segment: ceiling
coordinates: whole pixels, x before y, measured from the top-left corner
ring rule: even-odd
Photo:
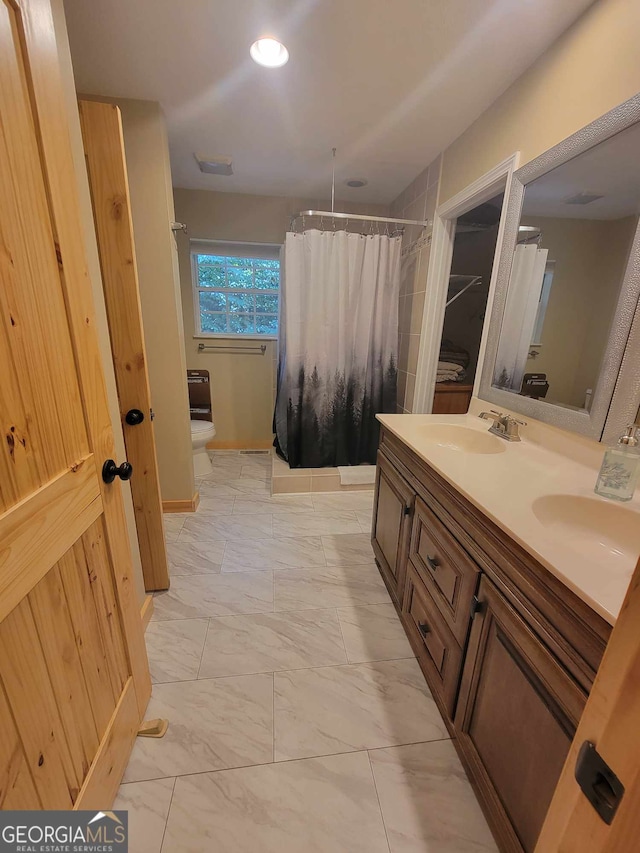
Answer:
[[[284,196],[328,197],[331,177],[331,148],[336,147],[337,199],[389,203],[416,175],[478,117],[593,0],[327,0],[96,0],[64,0],[78,92],[160,101],[167,118],[174,186]],[[279,38],[289,49],[290,61],[280,69],[264,69],[252,63],[247,49],[255,39],[266,34]],[[233,177],[201,174],[192,154],[233,157]],[[367,178],[367,187],[348,189],[343,182],[350,178]]]
[[[527,185],[523,205],[523,217],[530,216],[601,220],[622,218],[628,216],[637,216],[640,211],[640,173],[638,169],[638,153],[640,149],[640,124],[636,124],[593,147]],[[585,193],[603,196],[587,204],[567,204],[566,199]]]

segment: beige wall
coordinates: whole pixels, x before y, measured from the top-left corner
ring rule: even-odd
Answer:
[[[268,341],[265,356],[219,353],[198,353],[199,340],[194,338],[195,323],[190,255],[190,240],[224,240],[228,241],[282,244],[292,216],[304,209],[327,209],[327,202],[322,200],[248,195],[175,188],[174,195],[176,218],[188,226],[188,236],[178,235],[178,249],[186,350],[187,367],[210,370],[212,403],[216,434],[213,445],[219,447],[265,448],[271,446],[273,437],[272,428],[277,352],[277,341]],[[387,209],[382,206],[339,203],[339,210],[386,214]],[[236,347],[246,346],[246,341],[232,339],[221,342]]]
[[[521,165],[531,160],[622,102],[640,92],[640,51],[637,46],[640,29],[640,3],[636,0],[597,0],[580,19],[463,134],[444,153],[440,200],[445,201],[514,152],[521,151]],[[514,34],[514,38],[524,38],[527,34]]]
[[[154,425],[162,499],[166,501],[191,500],[195,490],[193,473],[183,328],[176,244],[170,225],[175,220],[168,144],[164,115],[158,102],[98,97],[94,99],[116,103],[121,110],[132,212],[136,256],[152,406],[155,416]]]
[[[550,386],[547,399],[578,407],[584,406],[586,389],[595,386],[610,329],[633,236],[638,218],[630,217],[618,220],[597,220],[533,217],[524,215],[523,224],[541,228],[541,246],[548,250],[548,261],[555,261],[555,269],[537,357],[527,361],[527,371],[546,373]]]
[[[427,280],[427,274],[430,256],[430,244],[403,258],[399,304],[399,339],[397,412],[402,413],[412,413]],[[432,219],[438,202],[438,195],[441,161],[439,156],[392,202],[390,213],[393,217],[424,220]],[[403,249],[423,235],[423,228],[407,225],[403,237]]]
[[[69,127],[82,220],[82,238],[84,242],[89,276],[93,292],[97,328],[105,378],[110,415],[113,428],[116,451],[120,461],[126,457],[110,343],[92,209],[78,113],[75,87],[62,0],[51,0],[58,50],[58,59],[65,88]],[[129,544],[133,563],[135,587],[138,600],[142,605],[145,593],[130,485],[127,481],[120,485],[122,491]]]

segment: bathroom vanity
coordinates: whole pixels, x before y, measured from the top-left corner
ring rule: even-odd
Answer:
[[[565,759],[633,569],[633,543],[607,560],[606,549],[615,531],[629,521],[640,531],[639,506],[617,507],[592,495],[597,444],[574,437],[580,445],[569,459],[534,439],[512,444],[487,432],[487,423],[475,414],[463,416],[382,415],[372,535],[375,557],[421,667],[502,851],[533,851]],[[611,507],[614,532],[589,531],[591,506],[609,523],[607,508]],[[563,440],[561,431],[541,425],[556,442]]]

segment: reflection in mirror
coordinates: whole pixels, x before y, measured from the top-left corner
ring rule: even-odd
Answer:
[[[633,125],[526,185],[492,383],[495,387],[578,410],[588,410],[597,384],[640,211],[640,173],[637,154],[640,149],[640,125]]]

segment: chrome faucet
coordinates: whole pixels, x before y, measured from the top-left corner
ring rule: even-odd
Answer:
[[[493,420],[493,424],[489,429],[490,432],[508,441],[520,441],[519,429],[519,425],[526,425],[526,422],[518,420],[508,414],[491,410],[491,412],[484,411],[479,414],[480,418]]]

